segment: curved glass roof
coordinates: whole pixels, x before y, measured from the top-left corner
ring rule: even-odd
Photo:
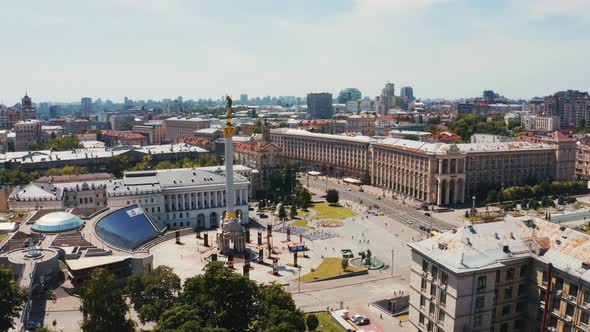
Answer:
[[[35,224],[31,227],[34,231],[54,233],[68,231],[76,229],[83,225],[84,222],[77,216],[70,213],[64,212],[54,212],[45,215],[35,222]]]
[[[133,250],[142,244],[156,237],[160,234],[160,230],[155,222],[144,211],[139,205],[135,204],[110,213],[99,220],[95,227],[95,231],[98,236],[106,242],[118,248],[129,250]]]

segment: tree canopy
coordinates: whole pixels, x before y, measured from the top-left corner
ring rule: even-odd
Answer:
[[[81,292],[81,305],[80,310],[83,315],[83,320],[81,326],[83,331],[88,332],[117,331],[123,332],[130,331],[134,331],[134,322],[126,318],[129,308],[123,297],[122,291],[116,287],[115,278],[113,274],[103,269],[96,269],[91,273],[89,278],[84,282]]]
[[[19,287],[13,277],[12,270],[0,264],[0,331],[6,331],[15,327],[13,322],[15,318],[19,317],[20,313],[27,298],[27,289]]]
[[[135,309],[142,323],[149,321],[157,321],[161,314],[172,307],[176,303],[181,287],[181,279],[174,273],[171,268],[166,266],[159,266],[152,271],[134,274],[128,278],[126,290]]]
[[[461,136],[462,140],[466,142],[470,141],[471,136],[476,133],[480,133],[500,135],[508,135],[505,123],[503,119],[494,119],[488,120],[485,116],[470,114],[458,116],[454,121],[448,124],[449,131],[458,135]]]
[[[335,204],[339,202],[339,193],[338,191],[334,189],[331,189],[327,191],[326,196],[326,201],[331,204]]]

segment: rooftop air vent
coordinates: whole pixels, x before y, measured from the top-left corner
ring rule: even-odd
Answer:
[[[510,249],[508,245],[504,245],[503,248],[503,252],[506,253],[510,253]]]
[[[587,270],[590,269],[590,262],[582,262],[581,265],[582,268]]]

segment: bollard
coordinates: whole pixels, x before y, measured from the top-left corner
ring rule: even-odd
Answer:
[[[291,228],[289,227],[287,227],[287,241],[291,241],[290,237],[291,233]]]
[[[208,233],[204,234],[204,246],[207,247],[209,246],[208,241],[208,234],[206,234]]]
[[[180,244],[180,233],[181,232],[177,231],[175,233],[176,240],[176,244]]]

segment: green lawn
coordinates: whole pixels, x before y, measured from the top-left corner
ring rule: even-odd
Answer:
[[[9,235],[10,234],[0,234],[0,243],[2,243]]]
[[[340,327],[337,323],[335,323],[327,312],[319,312],[315,313],[312,313],[318,318],[319,322],[318,328],[314,331],[319,332],[341,332],[345,331],[344,329]],[[309,314],[306,314],[305,317],[306,319]]]
[[[29,212],[27,211],[16,211],[14,212],[8,216],[7,221],[10,222],[21,222],[25,220],[29,216]]]
[[[360,268],[354,267],[349,265],[345,271],[342,267],[342,259],[333,257],[334,258],[325,258],[319,266],[312,272],[310,272],[301,277],[301,282],[310,282],[319,279],[323,279],[340,275],[348,273],[361,271],[365,268]]]
[[[308,222],[309,224],[309,221],[305,219],[298,219],[291,223],[290,225],[296,227],[309,227]]]
[[[342,226],[344,223],[340,220],[331,219],[327,220],[323,220],[318,223],[320,227],[335,227]]]
[[[331,206],[327,203],[314,204],[313,208],[316,212],[313,218],[320,219],[341,219],[354,216],[354,212],[352,210],[345,207],[337,206]]]

